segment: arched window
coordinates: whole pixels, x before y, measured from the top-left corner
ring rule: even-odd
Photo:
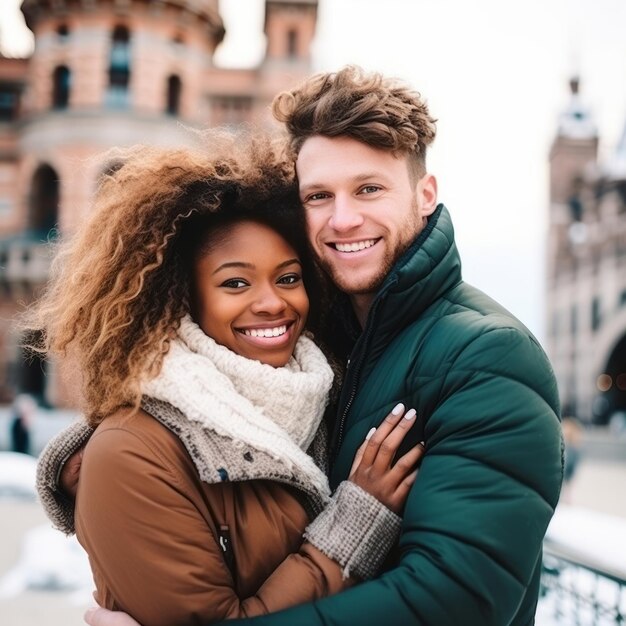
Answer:
[[[287,32],[287,54],[289,58],[296,58],[298,55],[298,35],[297,31],[292,29]]]
[[[117,107],[124,107],[128,106],[128,89],[130,81],[131,62],[130,39],[130,31],[124,26],[118,25],[113,29],[110,55],[109,72],[109,87],[107,97],[107,105]]]
[[[170,115],[179,115],[180,109],[180,103],[182,87],[181,79],[176,75],[170,75],[167,81],[167,91],[166,112]]]
[[[30,194],[29,229],[37,238],[45,240],[55,235],[58,218],[59,202],[60,198],[58,173],[49,165],[43,164],[38,167],[33,176]]]
[[[53,82],[52,105],[54,109],[63,109],[67,108],[69,104],[71,84],[71,73],[68,67],[64,66],[57,66],[53,73]]]

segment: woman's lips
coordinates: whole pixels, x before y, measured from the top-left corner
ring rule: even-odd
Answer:
[[[253,345],[264,348],[273,348],[280,347],[287,344],[291,341],[294,330],[294,321],[274,326],[256,327],[241,329],[236,329],[241,338],[245,341]]]

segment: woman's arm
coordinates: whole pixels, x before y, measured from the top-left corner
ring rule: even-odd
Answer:
[[[56,528],[67,535],[74,534],[74,500],[79,477],[82,458],[82,452],[86,443],[95,430],[82,420],[73,423],[50,440],[40,455],[37,466],[36,486],[40,501],[48,518]]]
[[[79,538],[89,553],[96,575],[100,603],[107,608],[122,609],[147,626],[206,623],[229,618],[256,616],[327,596],[351,586],[355,580],[345,578],[343,571],[347,564],[340,564],[308,542],[304,542],[298,551],[288,556],[251,597],[240,599],[212,528],[194,501],[190,479],[180,464],[190,461],[180,446],[172,446],[176,451],[152,448],[150,439],[122,429],[106,429],[92,437],[84,458],[77,502],[76,523]],[[380,544],[381,529],[390,524],[379,503],[367,493],[365,499],[357,504],[349,518],[353,528],[356,514],[360,529],[372,524],[379,530],[370,534]],[[323,523],[330,535],[339,532],[343,518],[327,521]],[[343,498],[360,500],[359,487],[346,486]],[[373,546],[369,546],[384,551],[381,545]]]

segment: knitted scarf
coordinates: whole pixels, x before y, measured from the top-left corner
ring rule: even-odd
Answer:
[[[333,379],[333,373],[323,354],[313,341],[303,335],[299,338],[292,357],[284,367],[277,368],[243,357],[218,344],[204,333],[187,315],[181,322],[177,338],[172,341],[159,375],[143,384],[142,391],[145,395],[167,402],[180,410],[188,419],[237,442],[264,451],[283,463],[289,469],[296,466],[306,474],[317,491],[325,495],[330,493],[327,478],[306,452],[318,429],[328,400],[328,395]]]

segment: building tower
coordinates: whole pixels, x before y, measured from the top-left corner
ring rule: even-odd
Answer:
[[[598,132],[590,113],[580,102],[578,79],[573,79],[570,84],[570,103],[560,117],[558,129],[550,154],[550,219],[548,243],[548,292],[547,296],[548,330],[548,349],[558,380],[564,412],[571,412],[588,421],[604,422],[623,410],[626,420],[626,180],[626,138],[621,143],[612,159],[607,163],[598,162]]]
[[[269,105],[275,95],[286,88],[284,77],[289,76],[289,86],[296,84],[309,75],[311,64],[311,47],[315,33],[318,4],[317,0],[266,0],[264,30],[267,41],[265,59],[261,68],[259,103],[264,103],[264,110],[260,112],[260,118],[263,124],[269,124],[271,116]]]

